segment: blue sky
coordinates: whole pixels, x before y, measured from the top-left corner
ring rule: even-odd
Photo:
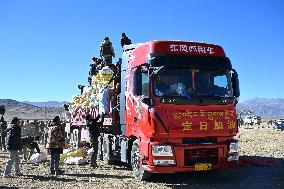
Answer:
[[[108,36],[113,43],[116,54],[115,62],[121,54],[120,41],[121,33],[125,32],[134,42],[143,42],[162,39],[207,42],[221,45],[232,62],[234,68],[239,72],[241,95],[240,101],[256,97],[277,98],[284,98],[284,81],[283,77],[284,63],[284,1],[265,1],[247,0],[231,1],[221,0],[217,1],[201,0],[145,0],[141,1],[127,0],[104,0],[100,1],[92,0],[77,1],[73,0],[0,0],[0,7],[0,99],[8,98],[22,101],[27,100],[32,101],[65,100],[69,101],[72,96],[78,94],[77,84],[87,84],[87,76],[92,56],[99,56],[99,46],[104,36]]]

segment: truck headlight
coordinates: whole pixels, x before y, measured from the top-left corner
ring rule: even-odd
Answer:
[[[237,153],[238,151],[238,143],[237,142],[234,142],[230,143],[229,149],[229,153]]]
[[[173,153],[172,146],[168,145],[153,145],[152,148],[152,155],[155,156],[173,156]]]

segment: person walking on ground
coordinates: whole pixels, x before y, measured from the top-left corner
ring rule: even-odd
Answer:
[[[115,56],[114,50],[112,44],[109,39],[108,37],[105,37],[103,42],[101,43],[100,48],[100,57],[103,58],[104,61],[106,65],[112,64],[112,57],[116,57]]]
[[[95,119],[90,115],[87,115],[86,118],[87,126],[89,130],[90,142],[93,149],[93,152],[91,156],[91,165],[90,165],[92,168],[96,168],[97,167],[96,158],[97,160],[98,148],[98,138],[100,135],[100,126],[102,125],[103,121],[103,115],[102,118],[99,114]],[[100,118],[100,122],[99,120]]]
[[[3,177],[8,178],[8,177],[12,177],[11,174],[12,165],[15,164],[15,175],[17,176],[21,176],[22,174],[20,171],[20,165],[19,167],[20,162],[19,155],[19,150],[23,149],[22,148],[21,138],[21,134],[20,119],[16,117],[14,117],[9,125],[7,129],[7,137],[6,141],[7,149],[9,152],[9,158],[6,164],[6,166],[4,172]]]
[[[4,119],[2,115],[0,122],[0,147],[1,151],[6,151],[6,147],[5,140],[7,132],[7,123]]]
[[[61,125],[60,124],[60,120],[59,116],[57,116],[53,119],[53,123],[52,124],[48,130],[48,135],[46,148],[48,149],[48,153],[52,154],[51,155],[50,168],[50,174],[52,175],[56,175],[61,174],[64,172],[63,171],[59,169],[59,166],[60,154],[64,153],[63,152],[63,148],[65,144],[64,131]]]

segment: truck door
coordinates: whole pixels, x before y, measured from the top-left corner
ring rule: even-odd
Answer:
[[[138,115],[136,111],[137,111],[137,98],[134,94],[134,83],[136,83],[138,82],[133,80],[137,79],[135,80],[139,79],[137,78],[138,72],[139,72],[137,68],[135,68],[130,71],[129,79],[127,84],[126,103],[126,134],[128,134],[136,131],[135,127],[137,127]]]
[[[136,69],[135,68],[131,74],[130,78],[132,78],[130,84],[129,97],[127,101],[128,105],[127,118],[129,125],[128,129],[130,127],[132,132],[136,132],[139,130],[138,129],[144,133],[147,133],[151,131],[147,131],[144,129],[150,129],[150,128],[146,126],[149,125],[149,105],[143,103],[143,99],[148,98],[149,98],[149,78],[148,73],[147,71],[143,71],[141,67],[140,67]]]

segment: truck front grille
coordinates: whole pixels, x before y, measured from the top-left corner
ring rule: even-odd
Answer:
[[[184,166],[193,166],[194,164],[201,163],[218,163],[218,148],[201,148],[199,149],[185,149],[184,152]]]
[[[217,139],[215,138],[183,138],[182,141],[183,144],[201,144],[208,143],[212,143],[212,144],[217,142]]]

